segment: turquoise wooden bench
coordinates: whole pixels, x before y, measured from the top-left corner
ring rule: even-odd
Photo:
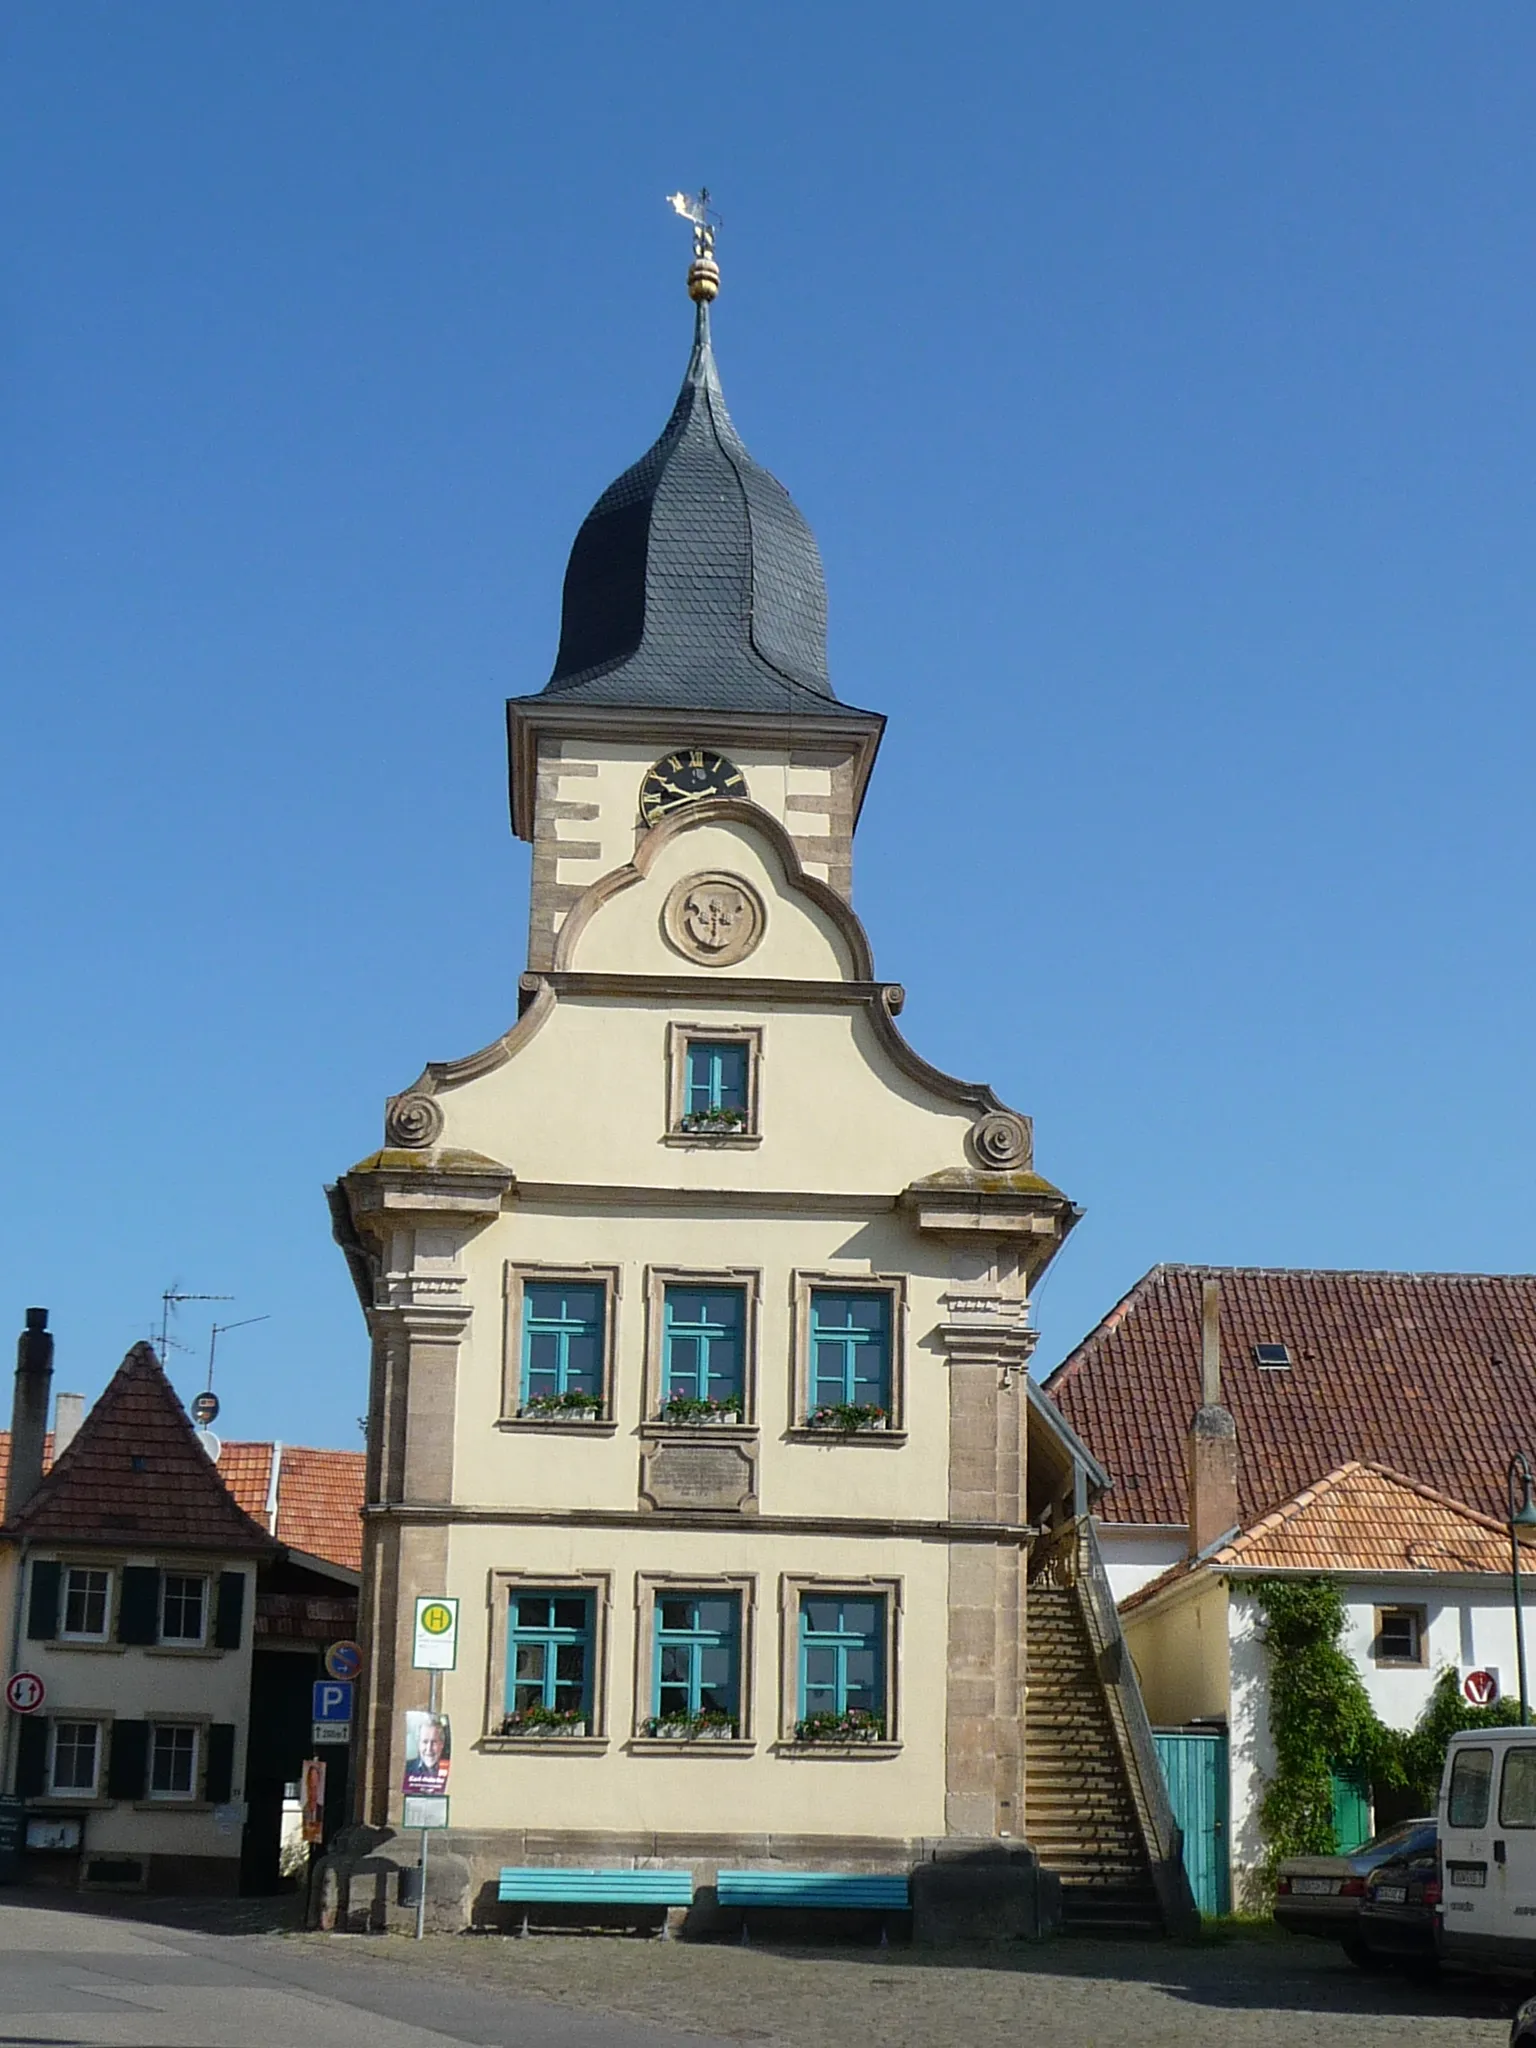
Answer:
[[[743,1910],[741,1942],[748,1944],[746,1909],[756,1907],[876,1911],[882,1914],[881,1944],[888,1943],[888,1917],[891,1912],[910,1910],[909,1877],[905,1875],[750,1870],[732,1871],[720,1870],[716,1879],[718,1904]]]
[[[662,1939],[669,1935],[664,1908],[691,1905],[694,1890],[691,1872],[657,1868],[639,1868],[610,1870],[541,1866],[502,1868],[498,1877],[498,1901],[524,1907],[520,1935],[528,1934],[528,1907],[535,1904],[588,1905],[663,1909]]]

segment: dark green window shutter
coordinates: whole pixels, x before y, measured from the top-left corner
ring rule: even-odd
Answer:
[[[237,1571],[227,1571],[219,1573],[214,1638],[215,1646],[221,1649],[238,1649],[241,1643],[245,1589],[245,1573]]]
[[[48,1724],[41,1716],[31,1715],[18,1718],[18,1744],[15,1786],[17,1795],[24,1798],[41,1796],[45,1791],[48,1741]]]
[[[58,1561],[37,1560],[32,1563],[27,1628],[29,1640],[52,1640],[58,1635],[62,1567]]]
[[[207,1762],[204,1797],[211,1803],[228,1803],[232,1794],[236,1729],[234,1724],[213,1723],[207,1731]]]
[[[106,1796],[114,1800],[137,1801],[147,1796],[149,1724],[142,1721],[118,1720],[112,1725]]]
[[[157,1568],[128,1566],[123,1569],[117,1628],[117,1639],[126,1644],[153,1644],[158,1640],[161,1574]]]

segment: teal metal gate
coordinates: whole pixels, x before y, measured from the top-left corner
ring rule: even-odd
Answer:
[[[1183,1859],[1195,1902],[1203,1916],[1220,1916],[1230,1912],[1229,1787],[1228,1739],[1225,1733],[1213,1731],[1155,1730],[1154,1741],[1163,1768],[1173,1812],[1183,1834]]]

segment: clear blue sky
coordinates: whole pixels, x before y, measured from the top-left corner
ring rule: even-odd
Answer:
[[[94,1394],[173,1279],[272,1320],[226,1339],[219,1381],[226,1433],[356,1445],[367,1346],[321,1186],[377,1143],[385,1094],[506,1028],[524,948],[527,856],[506,825],[501,702],[548,675],[566,550],[589,503],[664,422],[687,356],[686,235],[662,195],[707,181],[725,220],[716,343],[735,420],[818,530],[830,582],[835,685],[891,722],[858,842],[857,900],[920,1051],[1035,1115],[1039,1164],[1088,1210],[1039,1299],[1043,1361],[1054,1360],[1157,1260],[1508,1270],[1532,1266],[1532,762],[1535,12],[1528,4],[1036,5],[517,6],[455,0],[252,6],[23,0],[0,27],[0,667],[5,693],[6,1320],[52,1308],[62,1384]],[[192,1390],[212,1311],[187,1309],[175,1373]]]

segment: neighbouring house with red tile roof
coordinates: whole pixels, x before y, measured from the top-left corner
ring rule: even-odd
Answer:
[[[28,1800],[29,1875],[47,1880],[186,1890],[266,1889],[276,1881],[283,1798],[311,1747],[311,1696],[328,1644],[355,1635],[364,1454],[263,1443],[218,1444],[195,1430],[150,1346],[136,1344],[84,1420],[80,1396],[59,1395],[54,1430],[45,1430],[52,1351],[39,1311],[31,1311],[20,1351],[12,1431],[0,1433],[0,1629],[19,1646],[14,1666],[41,1679],[45,1693],[36,1713],[12,1716],[0,1783]],[[330,1824],[346,1817],[346,1747],[330,1750]]]
[[[1346,1617],[1343,1641],[1378,1715],[1391,1727],[1412,1727],[1445,1668],[1493,1670],[1512,1696],[1517,1682],[1505,1481],[1513,1452],[1536,1443],[1536,1276],[1319,1272],[1161,1266],[1145,1277],[1046,1382],[1046,1390],[1110,1476],[1093,1512],[1126,1637],[1173,1784],[1185,1745],[1219,1745],[1227,1813],[1204,1851],[1243,1896],[1265,1854],[1257,1808],[1275,1761],[1269,1723],[1269,1665],[1254,1587],[1266,1577],[1324,1575],[1340,1583]],[[1336,1813],[1341,1831],[1371,1827],[1370,1794],[1338,1777]],[[1203,1813],[1185,1824],[1209,1829],[1214,1817]]]

